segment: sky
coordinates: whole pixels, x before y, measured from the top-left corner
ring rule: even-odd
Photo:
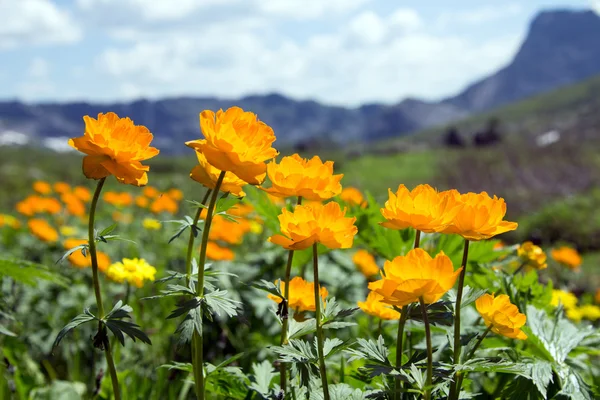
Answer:
[[[16,99],[28,102],[63,102],[72,101],[107,102],[182,96],[234,98],[255,94],[280,93],[296,99],[312,99],[328,104],[351,106],[369,103],[393,103],[407,97],[435,100],[455,94],[475,80],[493,72],[510,62],[527,32],[529,22],[540,10],[562,8],[600,8],[600,0],[505,0],[266,0],[0,0],[0,100]]]

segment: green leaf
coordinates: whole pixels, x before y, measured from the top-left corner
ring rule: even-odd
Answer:
[[[376,341],[359,338],[357,340],[359,349],[349,349],[345,351],[351,355],[351,357],[348,362],[358,359],[366,359],[387,365],[389,365],[388,357],[389,351],[386,346],[382,335],[380,335]]]
[[[66,325],[64,326],[58,334],[53,344],[52,349],[56,348],[67,333],[73,329],[80,325],[98,319],[88,311],[90,310],[86,308],[83,314],[78,315]]]
[[[262,279],[258,282],[254,282],[250,284],[250,286],[267,292],[282,299],[284,299],[284,295],[281,293],[280,286],[268,281]]]
[[[16,282],[30,286],[36,286],[38,280],[44,280],[64,287],[68,287],[69,280],[62,276],[50,270],[46,266],[23,260],[0,258],[0,277],[7,277],[12,279]]]
[[[130,318],[129,312],[130,313],[134,310],[128,305],[123,305],[123,303],[120,299],[115,305],[111,311],[102,319],[106,320],[111,319]]]
[[[464,286],[462,295],[461,304],[461,309],[467,307],[488,291],[487,289],[476,289],[469,286]],[[452,305],[452,309],[454,309],[456,303],[456,299],[457,293],[454,289],[448,292],[448,300]]]
[[[175,318],[187,313],[190,311],[200,307],[203,301],[200,297],[195,297],[185,301],[176,307],[166,318],[169,319]]]
[[[150,339],[144,332],[140,330],[138,325],[129,321],[126,321],[118,319],[110,319],[105,322],[106,325],[113,333],[118,338],[122,345],[124,345],[124,338],[123,333],[129,336],[134,342],[138,339],[143,342],[150,345],[152,344]]]
[[[103,236],[108,235],[116,229],[117,225],[117,223],[115,223],[111,225],[104,229],[95,236]]]
[[[308,334],[312,333],[316,331],[316,325],[315,323],[316,319],[312,318],[299,322],[292,318],[288,318],[288,338],[293,339],[297,339]]]
[[[540,360],[536,360],[533,364],[530,365],[530,371],[531,379],[544,399],[547,397],[547,390],[550,383],[553,382],[553,374],[552,365],[545,361]]]
[[[230,317],[237,315],[237,311],[241,303],[235,300],[233,300],[227,297],[228,292],[225,290],[218,290],[205,294],[205,300],[210,310],[220,316],[224,314]]]
[[[274,369],[272,365],[268,360],[265,360],[260,363],[252,363],[253,382],[250,384],[249,388],[255,391],[265,398],[269,398],[271,382],[278,374],[274,372]]]
[[[454,367],[456,371],[469,372],[489,372],[508,373],[523,376],[529,378],[529,369],[527,365],[522,363],[516,363],[499,358],[474,358],[462,364],[455,365]]]
[[[11,331],[7,328],[1,324],[0,325],[0,335],[10,336],[15,337],[17,336],[17,334]]]
[[[323,353],[324,357],[327,357],[330,353],[335,352],[334,353],[340,350],[340,347],[344,345],[343,341],[337,338],[326,338],[323,345]],[[316,350],[318,345],[317,343],[317,339],[316,337],[314,341],[315,348]]]
[[[167,364],[163,364],[158,367],[159,368],[166,368],[169,370],[176,370],[185,371],[191,373],[193,372],[193,365],[190,363],[183,363],[174,361],[172,362]]]
[[[60,263],[66,259],[72,254],[76,252],[77,250],[81,250],[82,254],[86,257],[86,251],[89,247],[89,244],[85,244],[79,245],[68,250],[57,260],[55,264],[59,264]]]

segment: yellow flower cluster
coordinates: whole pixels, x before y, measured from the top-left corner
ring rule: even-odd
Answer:
[[[315,311],[316,309],[315,299],[313,294],[315,287],[315,283],[306,281],[300,277],[295,277],[290,281],[288,305],[292,308],[299,312],[308,311]],[[328,294],[327,288],[319,286],[320,296],[324,302]],[[276,295],[269,294],[268,297],[277,303],[281,303],[282,299]],[[276,281],[275,283],[280,285],[280,290],[283,294],[285,291],[285,282]]]
[[[113,281],[119,283],[127,282],[139,288],[143,287],[144,281],[154,281],[155,279],[156,269],[150,265],[143,259],[136,258],[132,259],[124,258],[122,261],[111,264],[105,272],[107,277]]]
[[[562,305],[568,318],[576,322],[586,319],[593,321],[600,319],[600,306],[589,304],[578,306],[578,298],[573,293],[555,289],[552,293],[551,306],[556,307]]]
[[[486,326],[496,333],[506,337],[522,340],[527,339],[527,335],[520,329],[525,325],[526,320],[526,316],[519,312],[518,308],[510,302],[509,296],[505,295],[493,296],[495,295],[485,294],[476,300],[476,307],[483,319]]]
[[[531,241],[527,241],[520,245],[517,250],[517,254],[525,266],[538,270],[541,270],[547,268],[547,257],[543,250],[538,246],[532,243]]]

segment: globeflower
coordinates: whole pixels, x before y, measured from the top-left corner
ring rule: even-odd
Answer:
[[[573,293],[557,289],[553,289],[552,294],[551,302],[549,303],[554,307],[558,307],[560,303],[566,310],[571,309],[576,307],[578,302],[577,297]]]
[[[367,250],[359,249],[354,255],[352,260],[355,265],[363,274],[366,278],[370,278],[380,273],[380,269],[376,263],[375,259]]]
[[[246,233],[250,232],[252,228],[250,222],[245,219],[239,219],[235,221],[231,221],[217,215],[213,220],[209,234],[209,239],[215,241],[222,241],[231,244],[241,244]]]
[[[51,185],[47,182],[43,181],[37,181],[33,183],[33,190],[43,195],[47,195],[51,193],[52,189]]]
[[[452,288],[458,276],[462,270],[462,267],[455,271],[450,258],[441,252],[433,258],[424,250],[416,247],[405,256],[398,256],[393,261],[385,261],[383,279],[369,283],[369,289],[383,296],[382,302],[400,307],[419,301],[422,297],[425,304],[430,304],[439,300],[446,292]]]
[[[10,227],[13,229],[18,229],[21,225],[18,219],[10,215],[4,214],[0,214],[0,228],[6,226]]]
[[[136,196],[135,201],[135,203],[138,207],[142,208],[144,208],[148,207],[149,203],[149,199],[147,197],[143,196]]]
[[[393,309],[383,302],[383,296],[375,292],[371,291],[368,295],[365,302],[358,302],[357,304],[361,310],[367,314],[371,315],[384,320],[398,320],[400,317],[400,313]]]
[[[182,191],[176,188],[170,188],[166,193],[168,196],[177,201],[178,201],[182,200],[184,196]]]
[[[84,256],[81,250],[76,250],[67,257],[67,259],[71,264],[73,266],[81,269],[91,267],[91,258],[88,251]],[[105,253],[100,251],[96,251],[98,265],[98,269],[102,272],[106,271],[111,262],[109,256]],[[87,244],[89,241],[82,239],[69,238],[64,241],[63,245],[66,250],[72,249],[83,244]]]
[[[462,206],[452,220],[452,224],[442,231],[443,233],[458,234],[467,240],[476,241],[487,239],[500,234],[517,229],[518,224],[514,222],[503,221],[506,211],[506,204],[503,198],[491,197],[485,192],[460,194],[456,189],[441,193]]]
[[[281,235],[273,235],[268,240],[289,250],[300,250],[308,248],[316,243],[320,243],[331,249],[348,248],[352,247],[353,239],[358,230],[354,223],[356,218],[345,217],[346,210],[341,210],[339,204],[335,202],[330,202],[325,205],[318,204],[310,205],[297,205],[292,213],[284,208],[278,218],[280,223]]]
[[[543,250],[539,246],[535,245],[530,241],[527,241],[520,245],[517,250],[517,254],[520,258],[524,265],[533,268],[537,270],[541,270],[547,268],[547,262],[546,264],[547,257]]]
[[[405,229],[410,227],[426,233],[440,232],[447,228],[452,223],[454,218],[461,209],[461,205],[454,197],[439,193],[435,189],[428,185],[419,185],[410,191],[403,185],[399,185],[397,192],[395,194],[388,188],[389,198],[384,207],[380,211],[386,221],[381,223],[382,226],[393,229]]]
[[[83,186],[77,186],[73,189],[72,193],[83,202],[89,202],[91,199],[91,195],[90,190]]]
[[[126,192],[107,192],[103,195],[103,199],[105,202],[117,207],[125,207],[131,205],[133,201],[133,197],[130,193]]]
[[[177,202],[170,197],[166,195],[162,195],[155,199],[150,206],[150,211],[155,214],[163,212],[167,212],[172,214],[176,214],[178,210],[179,206],[178,206]]]
[[[216,113],[207,109],[200,114],[200,127],[205,139],[201,139],[187,142],[186,145],[203,154],[211,165],[220,170],[233,173],[249,184],[258,185],[265,179],[267,168],[265,162],[277,156],[278,152],[271,145],[276,139],[272,128],[257,119],[256,113],[244,112],[240,107],[231,107],[225,111],[220,110]]]
[[[526,322],[526,316],[519,312],[518,308],[513,304],[511,304],[509,296],[505,295],[494,296],[489,294],[484,294],[476,300],[476,308],[482,317],[487,327],[493,332],[506,337],[516,339],[523,340],[527,339],[527,335],[520,329]]]
[[[207,242],[207,247],[206,254],[207,258],[216,261],[230,261],[235,258],[235,254],[231,249],[224,247],[219,246],[218,244],[212,241]]]
[[[111,264],[105,272],[107,277],[117,283],[122,283],[126,281],[130,284],[132,284],[139,288],[143,286],[144,281],[154,281],[155,279],[156,269],[150,265],[143,259],[136,258],[132,259],[124,258],[122,261]]]
[[[71,190],[70,186],[68,183],[64,182],[56,182],[53,186],[55,192],[59,194],[62,194],[67,192]]]
[[[267,174],[271,183],[271,188],[261,188],[266,192],[274,196],[283,198],[290,197],[301,197],[304,199],[312,201],[321,201],[329,199],[341,193],[342,189],[340,182],[344,174],[333,175],[333,161],[328,161],[323,163],[319,157],[315,156],[310,160],[302,158],[297,154],[293,154],[295,155],[283,157],[278,165],[274,160],[267,165]]]
[[[147,172],[150,168],[140,163],[157,155],[159,150],[150,146],[153,136],[146,127],[134,124],[130,118],[119,118],[113,111],[105,114],[99,113],[97,120],[88,116],[83,117],[85,124],[85,131],[84,136],[70,139],[68,144],[87,155],[83,160],[83,172],[86,177],[92,179],[101,179],[113,174],[120,183],[142,186],[148,184]]]
[[[357,188],[351,187],[345,187],[340,194],[340,199],[346,203],[352,206],[359,206],[363,208],[367,207],[367,203],[362,194]]]
[[[62,195],[61,199],[66,206],[68,213],[74,216],[81,217],[85,215],[86,209],[84,204],[82,200],[78,197],[72,193],[67,192]]]
[[[155,219],[151,218],[145,218],[142,222],[143,227],[148,230],[159,230],[162,226],[161,222]]]
[[[55,242],[58,240],[59,236],[58,232],[44,219],[32,219],[28,221],[28,226],[32,234],[42,241],[47,242]]]
[[[316,311],[315,298],[314,294],[315,286],[314,282],[309,282],[300,277],[295,277],[290,281],[288,305],[298,312],[309,311]],[[328,291],[325,287],[319,286],[319,294],[324,302],[328,295]],[[272,300],[279,304],[283,300],[279,297],[271,294],[267,296]],[[285,283],[281,281],[276,281],[275,283],[280,285],[280,289],[282,293],[285,293]]]
[[[152,199],[156,198],[160,195],[160,191],[156,188],[152,186],[145,186],[142,191],[143,195],[147,197],[148,198]]]
[[[566,246],[562,246],[551,251],[551,255],[554,260],[572,270],[578,269],[582,263],[582,259],[577,250]]]
[[[199,164],[193,168],[190,174],[190,178],[210,189],[215,189],[221,171],[207,162],[205,155],[196,150],[196,154]],[[231,172],[226,172],[225,176],[219,189],[222,193],[230,193],[238,197],[242,197],[246,195],[241,188],[248,183],[239,178]]]

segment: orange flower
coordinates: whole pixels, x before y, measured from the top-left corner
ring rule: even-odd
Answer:
[[[353,257],[353,261],[356,266],[363,274],[366,278],[370,278],[374,276],[379,275],[380,270],[376,263],[375,259],[368,251],[361,249],[356,252]]]
[[[88,250],[84,256],[81,250],[77,250],[68,256],[68,261],[75,267],[80,268],[84,268],[91,267],[91,257]],[[96,252],[99,271],[104,272],[106,271],[111,262],[109,256],[105,253],[97,250]],[[89,242],[84,239],[69,238],[64,241],[63,245],[66,250],[72,249],[83,244],[87,244]]]
[[[143,208],[147,208],[149,203],[149,199],[147,197],[143,196],[138,196],[135,198],[135,202],[138,207]]]
[[[552,249],[551,254],[552,258],[556,261],[570,269],[575,270],[579,268],[582,263],[582,259],[580,255],[577,250],[566,246],[563,246],[556,249]]]
[[[88,116],[84,116],[85,126],[84,136],[68,140],[71,146],[87,155],[83,160],[83,172],[86,177],[92,179],[101,179],[113,174],[119,182],[139,186],[146,185],[148,181],[147,174],[149,167],[141,164],[141,162],[157,155],[159,150],[149,146],[154,137],[145,126],[135,126],[130,118],[120,118],[114,113],[110,112],[106,114],[99,113],[97,120]]]
[[[0,228],[6,226],[10,227],[14,229],[18,229],[21,225],[19,221],[14,217],[10,215],[4,214],[0,214]]]
[[[288,304],[290,308],[294,309],[298,312],[309,311],[316,311],[315,298],[314,293],[315,287],[313,282],[309,282],[300,277],[294,277],[290,282]],[[319,293],[324,303],[329,291],[324,287],[320,286]],[[283,300],[279,297],[271,294],[267,296],[272,300],[279,304]],[[281,293],[285,293],[285,282],[279,281],[274,282],[280,285],[280,289]]]
[[[511,304],[509,296],[505,295],[494,296],[489,294],[485,294],[476,300],[476,307],[483,319],[487,327],[493,326],[491,331],[506,337],[516,339],[523,340],[527,339],[527,335],[520,329],[526,322],[526,316],[519,311],[515,305]]]
[[[400,317],[400,313],[391,308],[386,304],[382,302],[383,298],[384,297],[375,292],[370,291],[365,302],[359,302],[357,303],[361,310],[366,313],[373,316],[386,320],[398,320]]]
[[[340,199],[346,203],[352,206],[359,206],[363,208],[367,207],[367,203],[364,198],[364,197],[360,191],[356,188],[352,187],[345,187],[340,194]]]
[[[405,256],[399,256],[391,261],[385,261],[383,279],[370,283],[369,288],[384,297],[383,302],[400,307],[418,301],[422,296],[426,304],[430,304],[439,300],[446,292],[452,288],[462,269],[454,270],[450,258],[441,251],[434,259],[423,249],[417,248],[412,250]]]
[[[600,304],[600,288],[598,289],[597,289],[595,294],[594,299],[596,303]]]
[[[107,192],[103,194],[103,199],[105,202],[117,207],[125,207],[131,205],[133,202],[133,197],[130,193],[126,192]]]
[[[178,206],[177,202],[170,197],[166,195],[160,195],[157,199],[153,201],[150,207],[150,211],[156,214],[163,212],[168,212],[172,214],[176,214],[178,210]]]
[[[28,226],[32,234],[42,241],[47,242],[55,242],[58,240],[59,236],[58,232],[51,226],[50,226],[46,220],[42,219],[32,219],[28,221]]]
[[[527,241],[520,245],[517,250],[517,254],[525,265],[534,269],[539,270],[547,268],[547,262],[546,264],[547,257],[543,250],[538,246],[534,245],[531,241]]]
[[[227,214],[239,217],[245,217],[252,213],[254,211],[254,207],[250,204],[248,203],[244,203],[240,202],[228,210],[227,209]]]
[[[278,165],[274,160],[267,165],[267,173],[271,183],[271,187],[261,189],[272,195],[284,198],[302,196],[305,200],[321,201],[329,199],[339,194],[343,190],[340,181],[344,174],[333,175],[333,161],[328,161],[323,163],[319,157],[315,156],[310,160],[302,158],[297,154],[293,154],[295,155],[283,157]]]
[[[266,175],[266,161],[276,157],[278,153],[271,145],[276,139],[272,128],[258,120],[256,115],[251,112],[244,112],[240,107],[232,107],[224,112],[220,110],[216,113],[207,109],[200,114],[200,126],[205,139],[186,142],[186,145],[203,154],[209,163],[219,170],[232,172],[247,183],[257,185],[263,181]]]
[[[173,199],[177,201],[178,201],[182,200],[184,196],[182,191],[176,188],[172,188],[168,190],[166,194]]]
[[[52,191],[51,185],[47,182],[43,181],[37,181],[33,183],[33,190],[43,195],[47,195],[51,193]]]
[[[239,219],[234,222],[216,215],[212,222],[209,234],[209,239],[215,241],[222,241],[231,244],[241,244],[243,240],[243,236],[247,233],[251,231],[252,227],[249,221],[244,219]]]
[[[477,241],[484,239],[488,239],[499,234],[517,229],[518,224],[514,222],[503,221],[506,211],[506,204],[503,198],[499,198],[495,196],[492,199],[486,192],[461,194],[455,190],[451,190],[443,193],[443,194],[450,197],[455,201],[462,205],[459,212],[454,218],[451,225],[446,228],[442,233],[449,233],[458,234],[468,240]]]
[[[353,239],[358,230],[354,223],[356,218],[345,217],[346,210],[341,210],[339,204],[335,202],[331,202],[325,205],[318,204],[310,205],[297,205],[292,213],[285,208],[279,218],[282,235],[273,235],[268,240],[289,250],[302,250],[310,247],[315,243],[320,243],[331,249],[348,248],[352,247]]]
[[[160,192],[157,188],[151,186],[147,186],[143,188],[143,195],[151,199],[157,198],[161,193]]]
[[[67,193],[62,194],[61,199],[66,206],[68,212],[72,215],[80,217],[84,216],[86,211],[84,203],[77,196],[72,193]]]
[[[210,189],[214,189],[218,180],[221,171],[208,163],[205,156],[197,150],[196,154],[199,164],[192,169],[190,176],[193,180],[198,182]],[[242,187],[247,183],[231,172],[227,172],[220,187],[220,191],[226,193],[231,193],[238,197],[246,196],[242,189]]]
[[[212,260],[219,261],[229,261],[234,259],[235,255],[233,251],[225,247],[222,247],[215,243],[216,242],[209,241],[207,244],[206,254],[207,258]]]
[[[275,196],[267,193],[267,196],[271,202],[275,205],[282,207],[285,205],[285,199],[278,197]]]
[[[384,207],[380,211],[386,221],[380,224],[386,228],[397,229],[405,229],[411,227],[426,233],[440,232],[447,228],[452,222],[454,218],[461,208],[459,202],[452,197],[439,193],[429,185],[420,185],[410,191],[403,185],[399,185],[396,195],[388,188],[389,198]]]
[[[90,201],[92,196],[90,192],[86,187],[82,186],[76,186],[73,190],[73,195],[74,195],[82,201],[84,202],[88,202]]]
[[[56,182],[53,186],[56,193],[62,194],[67,192],[71,190],[69,184],[65,182]]]

